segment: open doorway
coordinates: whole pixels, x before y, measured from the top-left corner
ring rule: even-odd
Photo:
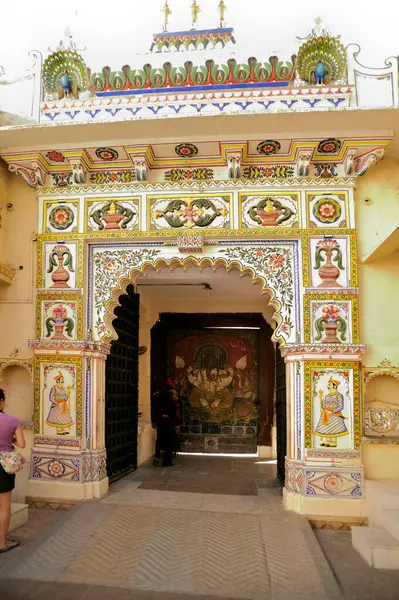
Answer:
[[[216,313],[210,314],[162,313],[151,332],[151,389],[154,394],[170,376],[176,384],[180,399],[181,418],[180,437],[182,450],[187,452],[231,454],[256,454],[259,446],[271,446],[273,414],[274,374],[274,348],[271,339],[272,329],[260,313]]]

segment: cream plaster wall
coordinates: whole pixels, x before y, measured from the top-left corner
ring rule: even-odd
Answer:
[[[2,222],[0,232],[0,260],[11,264],[17,271],[12,285],[0,284],[0,358],[8,358],[13,352],[18,351],[18,358],[27,358],[32,354],[28,346],[28,339],[34,337],[35,313],[33,301],[34,264],[35,250],[32,238],[37,229],[36,202],[35,192],[27,186],[22,178],[7,172],[5,165],[0,162],[0,201],[2,208]],[[9,367],[3,371],[0,382],[0,386],[4,388],[7,395],[7,411],[22,421],[31,421],[33,410],[33,385],[27,371],[19,367]],[[25,429],[26,447],[22,452],[27,462],[24,468],[17,476],[16,487],[13,493],[13,501],[24,502],[26,485],[29,477],[31,452],[33,441],[33,432]],[[14,206],[11,211],[6,210],[7,202]],[[19,265],[24,268],[19,270]]]
[[[386,159],[358,180],[356,199],[356,218],[360,261],[359,268],[360,310],[360,327],[361,341],[368,346],[363,359],[363,365],[376,368],[384,359],[388,359],[394,365],[399,366],[399,319],[398,314],[399,292],[399,251],[362,263],[362,257],[368,257],[383,240],[399,225],[399,161],[395,159]],[[366,479],[386,479],[399,478],[399,445],[389,445],[363,444],[362,455]],[[375,396],[384,401],[383,379],[377,378],[373,386]]]

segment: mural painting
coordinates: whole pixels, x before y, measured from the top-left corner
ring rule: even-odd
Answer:
[[[312,393],[313,401],[313,448],[352,448],[352,421],[351,410],[352,372],[348,370],[341,370],[322,369],[313,371]]]
[[[259,390],[258,369],[258,331],[236,331],[232,333],[219,333],[170,331],[168,339],[169,370],[177,385],[181,399],[182,419],[181,433],[185,450],[216,452],[256,452],[257,442]]]
[[[86,221],[88,230],[109,232],[124,231],[134,230],[138,228],[139,214],[137,198],[125,198],[104,198],[98,201],[87,201],[86,209],[87,211]]]
[[[231,199],[231,195],[202,195],[200,194],[196,196],[166,197],[152,197],[148,199],[150,215],[150,229],[189,228],[203,228],[207,227],[216,228],[229,228],[231,224],[230,219],[231,212],[230,207]]]
[[[280,195],[252,195],[240,194],[241,227],[245,228],[264,227],[298,227],[298,195],[292,194],[284,196]]]
[[[42,434],[49,436],[67,436],[76,437],[77,433],[76,421],[77,377],[77,366],[73,364],[53,363],[41,363],[41,370],[42,389],[41,396]]]

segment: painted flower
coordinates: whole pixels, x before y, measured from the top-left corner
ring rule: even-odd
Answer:
[[[98,331],[100,334],[103,333],[107,331],[107,325],[106,327],[105,323],[101,323],[98,328]]]
[[[176,146],[175,149],[176,154],[184,158],[188,158],[194,156],[198,154],[198,149],[194,144],[188,143],[181,143]]]
[[[64,155],[60,152],[54,150],[46,153],[46,157],[51,161],[60,163],[65,161],[65,159]]]
[[[272,253],[271,256],[268,261],[268,265],[272,267],[273,270],[276,270],[284,266],[286,261],[284,254],[278,253]]]
[[[257,152],[261,154],[267,155],[274,154],[278,153],[281,147],[281,144],[276,140],[264,140],[257,145]]]
[[[323,153],[325,154],[338,152],[340,150],[341,146],[341,142],[338,140],[333,138],[329,138],[320,142],[318,146],[318,153]]]
[[[284,324],[283,322],[279,328],[279,332],[282,333],[289,333],[290,329],[290,327],[285,321]]]
[[[111,148],[103,147],[104,148],[100,148],[96,149],[95,153],[98,158],[105,161],[112,161],[117,159],[119,155],[117,151],[116,150]]]
[[[263,257],[264,255],[263,251],[259,249],[256,252],[256,257]]]
[[[115,269],[116,265],[115,259],[109,257],[103,256],[101,258],[103,266],[107,271],[112,271]]]
[[[52,209],[49,215],[49,222],[51,226],[55,229],[60,230],[64,230],[71,226],[73,222],[75,217],[73,212],[70,207],[66,206],[59,207],[59,206]]]
[[[58,460],[53,460],[49,462],[48,467],[48,471],[51,476],[57,478],[62,476],[65,472],[65,467],[63,463]]]
[[[337,201],[329,197],[319,199],[314,205],[313,210],[314,217],[321,222],[326,223],[332,223],[336,221],[340,218],[342,210],[341,211],[341,206]]]
[[[54,216],[54,219],[57,224],[61,225],[65,224],[68,220],[69,216],[67,212],[65,210],[61,209],[57,211]]]
[[[322,309],[322,318],[327,319],[328,322],[333,322],[337,321],[340,315],[340,309],[337,305],[330,304],[325,306]]]

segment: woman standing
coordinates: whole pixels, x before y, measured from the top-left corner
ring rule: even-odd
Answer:
[[[0,463],[0,553],[6,552],[14,548],[19,545],[18,541],[8,539],[7,536],[11,518],[11,493],[15,486],[15,476],[7,473]],[[23,430],[18,420],[14,417],[4,414],[5,402],[5,394],[3,389],[0,389],[0,452],[10,452],[13,448],[13,444],[21,448],[25,448],[25,442]]]

